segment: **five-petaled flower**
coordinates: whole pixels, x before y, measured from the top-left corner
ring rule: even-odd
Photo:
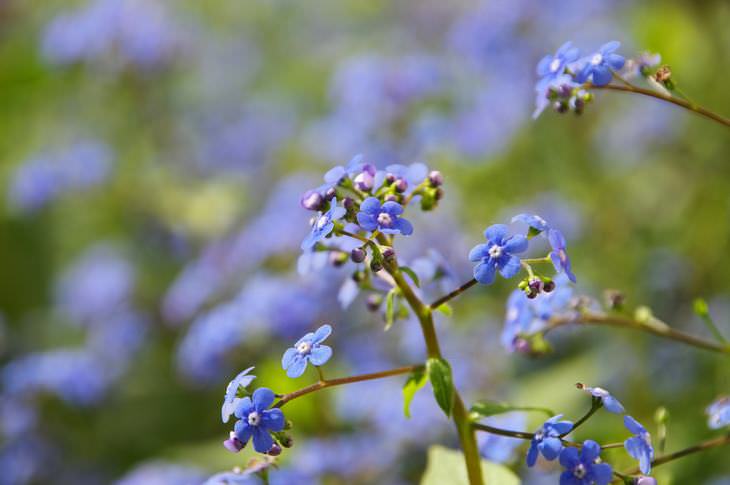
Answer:
[[[570,259],[566,251],[566,240],[562,233],[558,229],[550,228],[547,234],[548,240],[551,246],[552,250],[549,256],[557,272],[564,272],[574,284],[576,281],[576,277],[572,271]]]
[[[591,394],[595,398],[600,399],[605,409],[610,412],[617,414],[622,414],[626,412],[622,404],[605,389],[598,387],[588,387],[581,384],[578,387]]]
[[[538,454],[542,454],[544,458],[551,461],[558,458],[563,447],[560,436],[569,433],[573,426],[573,423],[569,421],[560,421],[561,415],[556,415],[549,419],[534,433],[526,459],[527,466],[531,467],[537,462]]]
[[[560,475],[560,485],[608,485],[612,479],[612,466],[601,462],[599,457],[601,449],[599,444],[591,440],[586,440],[581,447],[580,452],[575,447],[566,447],[560,454],[560,464],[567,469]]]
[[[548,54],[540,60],[537,66],[537,74],[540,78],[536,88],[539,91],[543,91],[560,76],[564,73],[566,67],[577,60],[579,56],[579,50],[571,45],[573,44],[569,41],[562,45],[557,51],[554,56]]]
[[[327,212],[321,213],[314,219],[310,234],[302,241],[301,248],[306,251],[311,249],[320,241],[327,237],[333,230],[335,226],[335,221],[341,219],[347,213],[346,209],[337,205],[337,200],[333,198],[330,209]]]
[[[403,212],[403,207],[395,201],[388,201],[381,205],[380,201],[374,197],[369,197],[362,202],[360,206],[360,211],[357,215],[357,221],[362,228],[368,231],[373,231],[378,230],[383,233],[388,234],[393,234],[410,235],[413,231],[413,227],[410,222],[400,216]]]
[[[230,417],[235,411],[241,400],[237,395],[239,388],[245,388],[257,377],[249,374],[255,367],[249,367],[238,374],[228,385],[226,389],[224,400],[221,410],[222,422],[227,423]]]
[[[643,426],[631,416],[625,414],[624,419],[624,425],[634,436],[629,438],[624,442],[624,446],[630,456],[639,461],[641,473],[649,474],[651,470],[651,465],[654,455],[654,449],[651,443],[651,436]]]
[[[730,426],[730,396],[726,396],[718,399],[711,404],[705,409],[708,416],[708,426],[712,429],[719,429],[726,426]]]
[[[330,335],[332,330],[331,326],[325,324],[319,328],[313,333],[308,333],[297,342],[294,347],[287,349],[282,358],[282,367],[286,370],[289,377],[294,378],[301,376],[304,372],[309,361],[316,366],[320,366],[326,363],[332,355],[332,349],[328,346],[320,344]]]
[[[230,439],[223,442],[227,449],[236,452],[243,448],[253,436],[254,450],[260,453],[267,453],[274,446],[274,441],[270,433],[283,430],[285,423],[285,417],[279,408],[269,409],[275,398],[274,392],[266,388],[260,388],[253,392],[252,398],[244,397],[239,403],[234,414],[239,420],[235,423],[234,430]]]
[[[584,83],[590,79],[592,83],[597,86],[603,86],[609,83],[612,77],[612,70],[616,71],[620,69],[624,66],[625,58],[614,52],[620,47],[620,43],[616,41],[612,41],[605,44],[595,53],[589,56],[583,60],[584,64],[577,76],[577,82]]]
[[[496,224],[487,228],[484,233],[487,243],[475,246],[469,253],[469,261],[478,262],[473,271],[474,278],[481,284],[491,284],[494,280],[497,269],[504,278],[510,278],[516,275],[520,269],[520,259],[513,254],[524,252],[528,246],[528,239],[522,235],[516,235],[508,236],[508,227],[503,224]]]

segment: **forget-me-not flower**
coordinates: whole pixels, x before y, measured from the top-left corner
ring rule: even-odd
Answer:
[[[274,441],[270,433],[283,430],[286,422],[283,413],[279,408],[269,409],[275,398],[274,392],[267,388],[258,388],[253,394],[252,398],[246,396],[239,402],[234,415],[239,418],[234,427],[234,436],[223,444],[231,451],[240,451],[252,437],[253,438],[254,448],[258,453],[267,453],[274,446]],[[234,447],[229,446],[231,441],[235,442]]]
[[[579,50],[571,45],[573,44],[569,41],[564,44],[556,51],[555,55],[547,55],[540,60],[537,66],[537,74],[540,78],[537,84],[538,89],[547,87],[553,81],[563,74],[567,66],[577,60],[579,56]]]
[[[221,410],[222,421],[226,423],[235,411],[241,399],[236,396],[240,387],[245,388],[257,377],[249,374],[255,367],[249,367],[238,374],[228,385],[226,389],[224,400]]]
[[[612,41],[605,44],[595,53],[584,59],[585,63],[577,76],[577,82],[584,83],[590,80],[595,86],[603,86],[609,83],[612,77],[612,70],[616,71],[620,69],[624,66],[625,58],[614,52],[620,47],[620,43],[616,41]]]
[[[548,240],[551,246],[552,250],[549,256],[557,272],[564,272],[574,284],[576,281],[576,277],[572,271],[570,259],[566,251],[566,241],[564,236],[559,230],[551,228],[547,234]]]
[[[294,347],[287,349],[282,358],[282,367],[286,370],[289,377],[295,378],[301,376],[304,372],[309,361],[316,366],[320,366],[326,363],[332,355],[332,349],[328,346],[320,344],[332,333],[332,326],[324,324],[313,333],[308,333],[299,340]]]
[[[573,423],[569,421],[559,421],[563,414],[554,416],[546,421],[541,428],[534,433],[526,459],[527,466],[531,467],[537,462],[538,454],[542,454],[544,458],[551,461],[557,459],[563,447],[560,436],[569,433],[573,426]]]
[[[708,426],[712,429],[719,429],[730,425],[730,397],[726,396],[718,399],[711,404],[705,409],[708,416]]]
[[[579,387],[590,394],[595,398],[600,399],[604,407],[608,411],[617,414],[622,414],[626,412],[622,404],[605,389],[598,387],[590,387],[579,385]]]
[[[583,444],[579,452],[577,448],[571,447],[564,448],[560,455],[560,464],[567,469],[560,476],[560,485],[608,485],[612,479],[612,467],[608,464],[600,462],[599,456],[601,449],[599,444],[592,440],[586,440]]]
[[[512,218],[511,222],[521,222],[527,225],[537,233],[541,233],[549,229],[549,226],[546,220],[539,216],[535,214],[522,213],[517,215]]]
[[[333,198],[330,209],[326,212],[320,213],[314,220],[310,234],[305,238],[301,244],[301,248],[306,251],[311,249],[320,241],[327,237],[333,230],[335,226],[335,221],[344,217],[346,213],[346,209],[337,205],[337,200]]]
[[[413,231],[413,227],[411,223],[405,219],[400,217],[404,210],[402,206],[396,202],[392,201],[388,201],[381,205],[380,201],[374,197],[369,197],[362,202],[357,217],[358,224],[364,229],[368,231],[373,231],[378,230],[385,234],[393,234],[410,235]]]
[[[641,473],[649,474],[651,470],[651,463],[654,457],[654,449],[651,443],[651,436],[643,426],[631,416],[625,414],[624,419],[625,427],[636,436],[628,438],[623,444],[628,453],[635,459],[639,461]]]
[[[474,277],[481,284],[491,284],[494,280],[497,269],[504,278],[510,278],[516,275],[520,269],[520,259],[513,254],[524,252],[528,246],[528,239],[522,235],[516,235],[508,236],[508,227],[503,224],[496,224],[487,228],[484,233],[487,243],[475,246],[469,253],[469,261],[478,262],[473,271]]]

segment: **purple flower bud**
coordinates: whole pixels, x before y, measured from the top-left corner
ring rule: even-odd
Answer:
[[[396,175],[391,173],[387,173],[385,179],[386,184],[390,185],[391,184],[396,181]]]
[[[224,447],[233,453],[238,453],[244,448],[245,444],[238,439],[233,431],[231,431],[228,439],[223,442]]]
[[[399,201],[399,197],[397,195],[393,194],[389,194],[385,196],[384,201],[387,202],[391,201],[393,202],[397,202]]]
[[[383,266],[381,262],[374,260],[370,262],[370,269],[374,272],[378,272],[382,270],[383,268]]]
[[[395,250],[394,252],[393,248],[387,247],[389,248],[384,249],[382,253],[382,255],[385,260],[389,260],[393,259],[395,255]]]
[[[267,453],[268,455],[273,456],[278,456],[281,454],[282,450],[281,446],[277,445],[275,442]]]
[[[547,293],[553,292],[556,287],[556,284],[551,280],[543,283],[543,291]]]
[[[365,260],[366,256],[366,252],[361,248],[354,248],[351,252],[351,260],[356,263],[361,263]]]
[[[372,294],[367,297],[366,302],[366,306],[369,311],[374,312],[378,311],[382,303],[382,296],[378,294]]]
[[[336,195],[336,191],[334,187],[330,187],[326,192],[324,198],[328,201],[332,200]]]
[[[434,170],[429,173],[428,178],[430,184],[434,187],[438,187],[443,184],[444,178],[443,180],[443,175],[438,171]]]
[[[369,172],[363,171],[354,178],[354,182],[355,186],[358,190],[365,191],[369,191],[373,188],[374,178]]]
[[[309,190],[301,197],[300,201],[300,205],[305,209],[309,210],[318,211],[322,209],[323,204],[324,200],[322,196],[319,192],[313,190]]]
[[[517,337],[514,341],[514,347],[517,352],[524,353],[529,353],[531,349],[530,346],[529,342],[523,338],[519,337]]]
[[[539,294],[543,289],[543,283],[541,279],[536,277],[532,277],[528,282],[528,286],[530,289],[532,293]]]
[[[408,187],[408,184],[405,179],[398,179],[395,183],[395,187],[396,191],[402,193],[406,191]]]
[[[343,206],[346,210],[350,211],[354,206],[354,200],[350,197],[346,197],[343,201]]]

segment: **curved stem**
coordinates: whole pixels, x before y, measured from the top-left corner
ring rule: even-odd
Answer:
[[[720,115],[709,110],[680,98],[666,95],[652,90],[632,85],[625,85],[610,84],[602,86],[591,85],[588,89],[602,89],[627,92],[631,93],[644,95],[665,101],[676,105],[705,117],[727,127],[730,127],[730,120]]]
[[[421,365],[412,365],[378,372],[325,380],[323,379],[318,382],[282,396],[273,406],[279,408],[283,407],[286,403],[300,397],[317,391],[325,388],[359,382],[378,379],[388,377],[410,373],[424,366]]]
[[[571,323],[593,325],[601,325],[642,330],[658,336],[682,342],[697,347],[712,351],[730,355],[730,345],[726,344],[721,344],[706,340],[671,328],[664,322],[653,317],[649,322],[644,322],[620,315],[611,315],[586,312],[576,317],[561,317],[553,318],[547,327],[540,332],[544,333],[555,328]]]
[[[459,287],[446,295],[436,300],[428,306],[430,307],[428,308],[435,309],[466,291],[477,283],[476,279],[472,278],[472,279],[463,284]]]
[[[481,460],[477,444],[475,431],[470,420],[468,411],[457,389],[454,388],[454,404],[452,412],[452,418],[456,427],[464,457],[468,477],[470,485],[484,485],[484,480],[482,475]],[[398,266],[397,261],[393,261],[384,265],[386,271],[390,274],[411,308],[418,318],[420,323],[429,358],[442,358],[439,344],[434,325],[431,308],[420,300],[406,280]]]
[[[588,412],[581,417],[573,426],[569,431],[560,435],[561,438],[572,432],[584,423],[597,411],[603,406],[600,400],[593,398],[591,407]]]
[[[517,431],[508,430],[495,427],[480,423],[473,423],[472,425],[474,429],[487,432],[493,434],[527,440],[531,440],[534,438],[534,434],[532,433]]]

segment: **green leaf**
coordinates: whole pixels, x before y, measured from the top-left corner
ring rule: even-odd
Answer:
[[[429,358],[426,367],[428,377],[434,392],[434,396],[438,404],[447,416],[450,416],[453,408],[454,393],[453,382],[450,365],[444,359],[438,358]]]
[[[410,374],[402,390],[403,396],[403,408],[404,414],[407,418],[411,418],[410,411],[410,405],[417,391],[423,387],[427,381],[427,377],[424,368],[418,368]]]
[[[453,315],[453,311],[451,306],[446,303],[444,303],[435,309],[444,315],[449,317]]]
[[[504,402],[487,400],[481,400],[483,401],[478,401],[473,404],[470,411],[473,419],[479,419],[487,417],[512,411],[535,411],[542,412],[549,416],[553,416],[556,414],[551,410],[546,408],[526,406],[519,406]]]
[[[394,303],[395,293],[396,289],[392,289],[387,293],[386,298],[386,313],[385,311],[386,322],[385,331],[389,330],[393,324],[395,319],[395,314],[394,309],[395,305]]]
[[[416,286],[420,288],[420,281],[416,273],[409,267],[405,266],[401,266],[400,269],[402,271],[409,275],[410,278],[412,279]]]
[[[449,449],[438,445],[434,445],[428,449],[428,460],[426,469],[420,483],[422,485],[469,485],[468,477],[463,455],[460,451]],[[481,459],[481,468],[485,484],[512,485],[520,485],[520,479],[507,467]]]

